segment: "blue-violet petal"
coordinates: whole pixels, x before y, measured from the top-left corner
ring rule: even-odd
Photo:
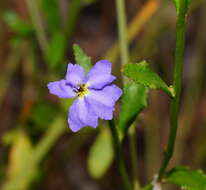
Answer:
[[[80,65],[76,64],[70,64],[72,63],[68,64],[66,76],[66,80],[68,84],[70,84],[75,87],[76,87],[81,84],[85,83],[85,74],[84,70]]]
[[[74,98],[76,95],[76,93],[75,93],[70,85],[66,84],[66,81],[64,80],[59,80],[61,81],[57,81],[48,83],[48,85],[47,86],[51,94],[53,94],[59,97],[60,98]]]
[[[89,103],[94,111],[97,115],[97,116],[101,118],[101,119],[110,120],[113,118],[113,114],[115,102],[117,101],[122,94],[122,90],[118,87],[115,85],[110,85],[105,87],[101,90],[98,90],[90,89],[90,92],[85,97],[85,98]]]
[[[82,128],[83,127],[88,126],[92,126],[90,127],[96,128],[98,124],[98,118],[94,111],[93,110],[90,105],[85,99],[86,98],[79,98],[74,101],[70,108],[68,120],[69,126],[72,131],[75,132]]]
[[[96,63],[89,72],[88,75],[87,82],[90,88],[97,89],[101,89],[106,85],[108,85],[112,83],[116,78],[115,76],[111,75],[111,72],[112,66],[110,62],[106,60],[101,60]]]

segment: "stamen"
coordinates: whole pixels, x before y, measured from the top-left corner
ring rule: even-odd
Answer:
[[[82,97],[86,95],[89,91],[86,84],[82,84],[78,86],[80,87],[79,88],[77,94],[78,97]]]

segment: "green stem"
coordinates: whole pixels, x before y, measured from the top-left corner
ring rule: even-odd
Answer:
[[[134,190],[139,190],[141,189],[140,186],[138,179],[138,166],[137,162],[138,164],[137,152],[136,133],[135,129],[136,127],[137,126],[133,125],[131,127],[130,125],[129,132],[129,141],[130,145],[129,143],[130,148],[131,162],[133,173],[133,184]]]
[[[119,171],[122,178],[123,183],[124,187],[125,190],[132,190],[131,183],[130,185],[129,179],[124,162],[122,148],[121,149],[121,144],[119,138],[118,133],[113,120],[112,120],[110,121],[109,122],[109,126],[111,130],[112,134],[114,147],[116,159]]]
[[[176,31],[176,42],[175,61],[174,80],[173,84],[175,92],[175,96],[171,103],[170,122],[170,133],[168,142],[166,150],[159,173],[159,181],[163,177],[166,169],[173,154],[174,150],[175,143],[178,125],[178,117],[180,105],[180,97],[181,93],[182,77],[183,68],[184,48],[185,40],[186,22],[187,4],[187,0],[181,0],[180,3],[179,13],[177,18]]]
[[[119,39],[121,56],[122,64],[124,64],[128,63],[129,59],[128,45],[127,34],[126,17],[125,12],[125,1],[123,0],[116,0],[117,17],[118,21],[118,25]]]
[[[128,45],[127,34],[126,16],[125,5],[125,1],[123,0],[116,0],[116,5],[117,17],[118,27],[119,41],[121,56],[121,60],[122,64],[124,64],[128,63],[129,59]],[[123,182],[125,189],[130,190],[132,190],[132,187],[130,183],[129,179],[124,162],[122,149],[120,140],[118,134],[118,132],[116,128],[113,120],[109,122],[112,133],[114,144],[115,153],[118,166],[120,174],[121,174]]]

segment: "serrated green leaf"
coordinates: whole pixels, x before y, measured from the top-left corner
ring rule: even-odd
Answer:
[[[22,36],[26,36],[30,35],[33,31],[33,30],[32,26],[22,20],[15,12],[11,11],[8,11],[3,14],[3,18],[6,23],[10,28],[10,29],[18,35]]]
[[[174,168],[168,172],[163,180],[168,183],[171,183],[179,186],[183,189],[188,190],[206,190],[206,175],[200,170],[192,170],[187,168],[181,167],[176,167],[178,168]]]
[[[148,88],[140,84],[137,84],[133,82],[126,84],[123,90],[122,102],[121,106],[122,105],[120,114],[119,119],[119,127],[121,131],[125,134],[130,125],[133,123],[137,116],[142,110],[143,108],[147,106],[148,90]]]
[[[88,72],[91,68],[92,66],[91,62],[91,58],[88,56],[86,54],[78,45],[74,44],[73,47],[75,59],[76,63],[80,65],[84,68],[84,69],[87,74]]]
[[[150,69],[146,61],[142,61],[142,62],[135,64],[125,64],[123,67],[123,72],[127,77],[131,79],[135,82],[139,84],[141,84],[150,88],[159,89],[163,90],[164,91],[173,97],[174,95],[172,90],[170,86],[169,88],[167,85],[157,74],[150,70]]]
[[[92,177],[97,179],[102,177],[108,169],[112,162],[114,157],[113,147],[111,134],[108,128],[103,128],[99,135],[97,137],[95,141],[90,150],[88,158],[88,171],[89,173]]]

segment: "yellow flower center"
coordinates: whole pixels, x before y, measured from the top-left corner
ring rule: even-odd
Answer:
[[[78,86],[80,87],[79,88],[78,91],[77,96],[82,98],[83,97],[89,92],[89,91],[86,84],[82,84]]]

